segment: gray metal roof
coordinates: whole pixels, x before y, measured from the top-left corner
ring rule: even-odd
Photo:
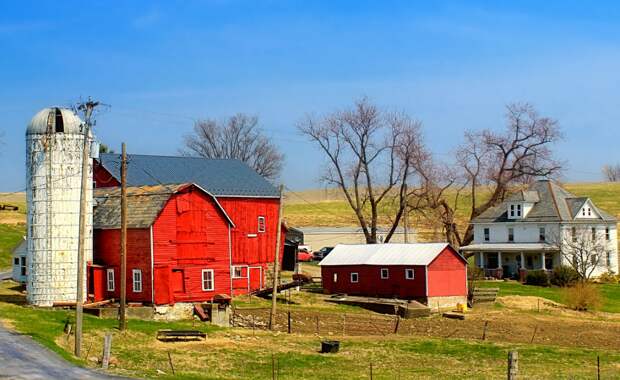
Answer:
[[[491,208],[472,220],[472,223],[507,222],[575,222],[576,211],[589,198],[577,197],[564,189],[554,181],[550,180],[539,180],[530,185],[527,191],[521,191],[515,195],[509,197],[507,201],[497,206]],[[508,219],[507,210],[507,203],[521,200],[526,201],[535,199],[533,193],[536,193],[538,199],[524,219]],[[595,207],[603,221],[614,222],[617,218]],[[589,221],[586,218],[583,222]]]
[[[130,154],[128,158],[127,173],[127,181],[130,186],[154,185],[176,183],[195,183],[210,193],[215,196],[270,197],[279,197],[279,192],[274,186],[243,162],[232,159],[207,159],[203,158]],[[120,182],[120,154],[100,154],[99,160],[103,167],[111,173]]]
[[[405,244],[390,244],[338,244],[318,265],[323,266],[354,265],[428,265],[450,244],[444,243],[427,243]]]
[[[169,184],[163,185],[132,187],[127,187],[127,222],[128,228],[148,228],[153,224],[160,212],[172,195],[182,190],[195,185],[191,184]],[[120,228],[121,222],[120,187],[111,187],[109,188],[98,188],[94,189],[95,206],[93,213],[93,227],[96,229],[115,229]],[[229,223],[233,225],[231,220],[215,199],[216,204]],[[202,191],[199,187],[195,187]]]

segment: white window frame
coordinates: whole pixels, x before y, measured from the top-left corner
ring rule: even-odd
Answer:
[[[106,269],[106,287],[107,291],[111,292],[115,291],[115,272],[113,268],[110,268]]]
[[[405,271],[405,279],[408,280],[414,280],[415,278],[415,272],[413,268],[406,268]]]
[[[610,241],[610,228],[608,227],[606,227],[605,231],[605,235],[606,241]]]
[[[572,242],[577,242],[578,238],[577,240],[577,232],[576,227],[571,227],[571,232]]]
[[[546,241],[546,228],[544,227],[539,227],[539,241],[544,242]]]
[[[514,227],[508,227],[508,241],[510,242],[514,242]]]
[[[517,204],[517,217],[520,218],[522,214],[522,208],[521,204]]]
[[[490,241],[490,228],[486,227],[488,228],[483,228],[483,237],[484,241]]]
[[[215,290],[214,281],[214,270],[212,269],[203,269],[201,273],[201,280],[202,290],[205,291],[213,291]],[[210,275],[210,281],[211,283],[209,288],[209,286],[205,287],[205,283],[206,284],[208,285],[209,279],[205,279],[205,273],[209,273]]]
[[[247,278],[243,276],[243,269],[244,267],[247,268],[247,266],[233,266],[233,279],[245,278]],[[237,270],[239,270],[239,275],[237,275]]]
[[[140,269],[132,269],[132,289],[134,293],[141,293],[143,289],[142,284],[142,270]]]
[[[515,206],[516,205],[512,204],[510,206],[510,217],[513,218],[515,217]]]
[[[359,273],[357,272],[352,272],[350,275],[350,282],[353,283],[358,283],[359,281]],[[354,281],[354,277],[355,275],[355,279]]]
[[[338,277],[338,273],[334,272],[336,273],[333,273],[333,283],[337,283]]]
[[[389,279],[389,268],[381,268],[380,271],[380,278],[383,279]]]
[[[612,253],[611,251],[607,251],[606,254],[606,265],[608,268],[611,267],[612,261]]]
[[[27,274],[27,259],[25,256],[21,256],[20,259],[20,265],[19,263],[20,269],[20,275],[22,276],[26,276]]]
[[[257,221],[257,229],[259,233],[264,233],[266,230],[266,220],[265,216],[258,216]]]

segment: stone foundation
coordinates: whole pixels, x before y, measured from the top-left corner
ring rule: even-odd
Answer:
[[[193,311],[194,307],[193,303],[176,303],[173,305],[155,306],[153,320],[165,321],[188,320],[193,319]]]
[[[467,304],[467,296],[463,295],[464,296],[449,296],[427,297],[427,306],[434,312],[450,310],[454,309],[458,303]]]

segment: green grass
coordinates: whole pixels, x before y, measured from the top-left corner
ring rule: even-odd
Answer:
[[[12,250],[21,240],[25,233],[25,225],[10,225],[0,224],[0,271],[11,267],[11,254]]]
[[[512,295],[527,296],[532,296],[545,298],[555,302],[562,303],[562,288],[556,287],[543,287],[523,284],[513,281],[479,281],[475,286],[482,287],[500,288],[499,296],[508,296]],[[604,299],[604,301],[600,311],[615,313],[620,313],[620,284],[599,284],[597,285]]]

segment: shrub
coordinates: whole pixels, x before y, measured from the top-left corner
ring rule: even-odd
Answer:
[[[576,270],[569,266],[563,265],[554,268],[551,274],[549,279],[552,284],[561,287],[566,287],[574,285],[579,279],[579,276]]]
[[[597,278],[598,282],[602,283],[611,284],[615,284],[619,282],[619,276],[617,275],[612,271],[609,271],[602,274]]]
[[[572,309],[580,311],[594,310],[600,307],[602,303],[602,297],[599,290],[595,284],[579,281],[574,286],[563,289],[563,300],[566,306]]]
[[[545,286],[549,286],[549,277],[546,272],[547,271],[541,270],[531,270],[533,271],[528,271],[525,280],[526,284],[530,285]]]

